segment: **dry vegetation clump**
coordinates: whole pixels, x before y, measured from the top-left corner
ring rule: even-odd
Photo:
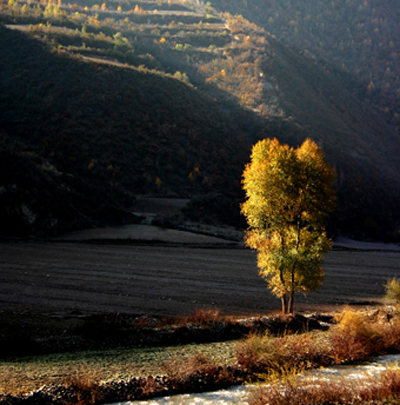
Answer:
[[[66,389],[72,392],[73,394],[71,397],[71,403],[79,405],[84,405],[93,404],[97,403],[102,400],[103,396],[100,389],[100,385],[96,376],[89,368],[88,369],[84,369],[79,372],[72,375],[66,379],[65,384]]]
[[[185,324],[207,325],[219,322],[225,322],[228,318],[222,314],[219,309],[213,308],[197,308],[191,312],[186,316],[184,320]]]
[[[384,321],[384,317],[379,318],[379,322],[375,318],[369,319],[363,312],[345,308],[336,318],[336,324],[327,332],[309,332],[301,334],[288,334],[275,338],[268,334],[253,334],[237,343],[236,356],[238,364],[244,369],[256,372],[268,370],[268,373],[299,368],[310,368],[335,364],[342,364],[361,360],[374,355],[400,351],[400,319],[396,317],[392,318],[388,317],[390,321]]]
[[[166,375],[170,378],[176,380],[184,380],[188,376],[201,370],[214,366],[214,362],[212,361],[210,357],[202,353],[198,353],[186,360],[182,360],[182,358],[177,357],[173,358],[170,362],[164,363],[164,367]]]
[[[290,372],[276,380],[269,379],[270,384],[266,386],[256,388],[251,394],[249,400],[249,405],[289,405],[308,404],[312,405],[323,404],[362,404],[370,401],[395,400],[400,397],[400,370],[397,363],[378,375],[364,375],[357,380],[341,376],[337,378],[323,379],[319,377],[317,381],[312,378],[307,378],[303,376]]]
[[[209,356],[199,353],[184,361],[180,358],[173,359],[168,363],[164,364],[169,390],[176,392],[188,392],[188,390],[194,392],[203,391],[210,387],[217,389],[224,386],[228,386],[238,382],[243,382],[244,378],[241,378],[237,372],[236,374],[231,366],[217,365]]]
[[[281,361],[282,354],[279,348],[276,344],[276,340],[267,332],[263,334],[253,334],[238,343],[236,353],[236,357],[239,365],[245,369],[258,369],[273,368]]]
[[[336,364],[354,361],[361,360],[373,355],[396,351],[400,350],[400,319],[397,317],[393,318],[390,323],[381,321],[376,322],[368,319],[359,311],[354,311],[350,308],[346,308],[336,317],[337,325],[330,330],[329,337],[331,344],[331,350],[330,354]]]
[[[255,370],[264,367],[267,373],[257,375],[259,379],[266,381],[269,385],[256,389],[251,395],[249,405],[266,405],[325,404],[330,403],[341,404],[400,399],[400,370],[397,364],[378,375],[370,375],[356,381],[342,377],[337,379],[318,379],[318,383],[311,381],[298,373],[317,365],[339,364],[362,360],[373,355],[400,351],[400,319],[391,315],[370,318],[364,313],[346,307],[336,318],[337,324],[328,332],[316,332],[297,335],[286,335],[276,338],[266,335],[253,335],[239,343],[237,349],[238,363],[243,367]]]
[[[195,326],[208,326],[215,323],[220,322],[225,322],[226,316],[221,313],[219,309],[215,308],[196,308],[188,314],[183,316],[171,317],[167,317],[163,318],[158,322],[157,326],[186,326],[189,324]]]
[[[277,339],[276,344],[281,352],[285,367],[290,369],[300,367],[310,368],[329,365],[331,361],[327,353],[327,346],[329,343],[326,334],[311,332],[309,333],[290,335],[285,335]]]
[[[24,394],[30,391],[26,388],[25,387],[22,391],[21,389],[21,385],[19,380],[15,377],[15,373],[11,371],[2,371],[0,381],[0,395],[6,395],[6,394],[18,392],[20,394]]]
[[[268,374],[281,373],[285,370],[294,370],[314,367],[331,364],[331,360],[327,354],[329,347],[329,342],[326,338],[325,334],[318,332],[311,332],[302,334],[286,334],[281,337],[276,338],[267,333],[263,335],[254,334],[243,340],[238,343],[236,353],[236,357],[239,365],[246,370],[251,370],[255,372],[268,370]]]
[[[339,364],[345,362],[360,360],[367,357],[375,352],[380,352],[382,344],[380,331],[379,333],[377,326],[365,321],[365,317],[360,313],[347,308],[336,317],[337,325],[331,330],[330,337],[332,344],[331,354],[335,363]]]
[[[198,326],[209,326],[216,323],[228,322],[233,323],[234,319],[224,314],[217,308],[196,308],[189,313],[190,314],[179,316],[167,316],[157,320],[145,317],[140,317],[135,321],[134,326],[138,328],[147,328],[152,327],[157,328],[180,327],[189,325]]]
[[[385,284],[386,298],[389,301],[394,301],[398,307],[400,303],[400,281],[397,279],[393,278],[393,279],[387,281],[386,286]]]

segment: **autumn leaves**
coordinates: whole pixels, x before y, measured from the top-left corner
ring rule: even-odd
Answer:
[[[245,240],[248,247],[258,250],[258,261],[259,273],[266,281],[273,294],[282,299],[282,313],[293,313],[294,293],[298,291],[305,293],[316,290],[322,283],[324,275],[321,265],[323,254],[329,250],[331,245],[325,231],[325,221],[334,208],[335,198],[332,183],[334,179],[334,170],[324,159],[324,155],[315,143],[308,138],[299,148],[294,149],[286,145],[281,145],[277,139],[259,141],[253,148],[250,163],[246,166],[243,176],[243,185],[247,198],[241,207],[249,225]]]

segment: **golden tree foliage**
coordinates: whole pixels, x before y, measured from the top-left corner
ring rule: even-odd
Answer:
[[[335,206],[335,197],[332,185],[334,178],[334,170],[324,159],[324,154],[314,142],[308,139],[297,150],[285,145],[281,145],[277,139],[259,141],[253,148],[250,163],[246,166],[243,176],[243,187],[248,197],[241,207],[249,225],[246,237],[246,245],[257,250],[259,273],[266,281],[273,294],[282,299],[282,309],[284,313],[293,312],[294,295],[297,290],[304,293],[317,290],[323,282],[324,274],[321,265],[323,256],[330,248],[331,244],[326,234],[324,223]]]

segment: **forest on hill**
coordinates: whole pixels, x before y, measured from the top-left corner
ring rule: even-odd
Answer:
[[[396,102],[383,106],[383,83],[374,77],[375,90],[361,90],[366,72],[360,70],[358,78],[345,71],[329,60],[330,54],[318,54],[310,38],[307,52],[290,43],[290,33],[273,33],[266,17],[279,2],[241,1],[204,3],[193,0],[179,1],[83,0],[67,5],[60,0],[0,0],[0,135],[1,160],[0,202],[4,235],[52,235],[83,227],[137,221],[133,214],[136,194],[192,198],[191,213],[197,219],[239,226],[245,225],[239,214],[239,205],[242,200],[241,175],[254,142],[265,137],[275,137],[294,146],[310,136],[321,146],[337,173],[338,208],[331,220],[330,231],[356,237],[395,238],[399,219],[398,204],[400,195],[399,138],[395,121]],[[300,26],[300,11],[293,12]],[[396,85],[391,82],[391,92],[396,93]]]
[[[320,66],[330,70],[346,81],[346,88],[350,89],[359,99],[378,113],[399,132],[400,128],[400,67],[399,63],[400,53],[400,9],[397,2],[390,0],[335,0],[331,1],[317,0],[300,1],[296,0],[216,0],[212,2],[221,10],[229,10],[234,14],[239,14],[262,27],[269,33],[316,63]]]

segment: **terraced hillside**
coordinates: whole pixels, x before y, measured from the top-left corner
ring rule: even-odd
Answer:
[[[278,137],[281,141],[296,145],[309,136],[318,142],[337,171],[338,209],[332,222],[331,230],[356,236],[393,237],[399,216],[397,210],[400,187],[398,148],[399,140],[395,131],[343,86],[336,76],[285,46],[258,26],[239,16],[217,12],[208,4],[197,1],[109,1],[101,3],[86,0],[75,3],[0,0],[0,17],[7,27],[0,27],[1,86],[4,90],[0,95],[0,130],[2,150],[2,193],[0,197],[5,235],[52,234],[101,224],[135,222],[131,214],[138,194],[185,197],[193,200],[187,213],[208,221],[244,225],[238,213],[241,199],[241,175],[253,143],[263,137]]]

